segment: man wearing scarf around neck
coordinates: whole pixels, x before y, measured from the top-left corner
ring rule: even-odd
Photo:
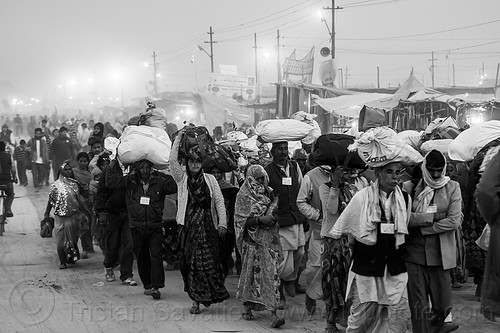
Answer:
[[[421,167],[423,178],[412,191],[413,203],[404,257],[409,275],[408,286],[408,291],[413,331],[417,333],[434,332],[450,332],[457,329],[459,325],[443,322],[452,309],[451,298],[451,279],[449,270],[456,266],[456,243],[454,233],[462,221],[461,209],[462,205],[461,193],[459,184],[446,176],[446,160],[443,154],[436,150],[433,150],[426,155]]]

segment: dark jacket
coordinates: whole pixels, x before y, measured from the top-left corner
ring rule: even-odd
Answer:
[[[117,163],[113,163],[111,166],[107,166],[100,175],[99,184],[95,198],[94,209],[99,213],[120,214],[127,211],[126,198],[126,189],[123,177],[115,177],[115,183],[113,189],[105,185],[109,177],[106,176],[111,172],[120,175],[122,170],[116,171],[108,169],[112,168],[119,167]]]
[[[396,249],[395,237],[391,234],[382,234],[380,230],[380,223],[377,224],[377,241],[375,245],[366,245],[355,240],[354,242],[352,259],[353,263],[352,267],[352,271],[357,274],[365,276],[384,277],[385,267],[387,266],[388,271],[391,276],[397,275],[406,271],[406,266],[403,257],[404,249],[403,245]],[[407,206],[409,200],[409,196],[405,191],[403,193]],[[382,215],[384,211],[385,210],[381,209]],[[382,216],[382,220],[386,217]]]
[[[270,179],[269,186],[274,190],[274,194],[279,196],[278,203],[277,220],[280,227],[288,226],[296,224],[300,224],[304,223],[306,219],[300,212],[296,204],[298,193],[300,188],[297,163],[293,161],[289,161],[289,172],[292,179],[292,186],[283,185],[283,178],[286,176],[279,166],[274,162],[268,165],[265,169]]]
[[[51,146],[50,154],[51,160],[56,164],[54,165],[59,166],[66,160],[75,160],[77,156],[74,156],[72,146],[73,144],[69,138],[59,136],[59,137],[55,138]]]
[[[108,168],[105,183],[108,188],[112,190],[118,189],[122,187],[124,181],[126,192],[126,200],[130,226],[132,228],[147,229],[162,228],[162,218],[165,199],[166,195],[177,193],[177,187],[176,183],[172,177],[168,175],[161,174],[157,172],[152,172],[148,182],[149,186],[146,193],[145,193],[138,175],[134,172],[126,176],[122,176],[115,168]],[[141,204],[141,197],[149,197],[149,205]]]
[[[3,151],[5,152],[0,152],[0,183],[1,185],[5,185],[12,182],[12,158],[10,154],[10,153]]]

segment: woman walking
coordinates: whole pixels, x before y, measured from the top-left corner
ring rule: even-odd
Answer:
[[[190,313],[195,314],[200,313],[200,303],[207,307],[214,303],[222,302],[230,297],[224,285],[224,274],[218,247],[219,237],[225,237],[227,230],[227,224],[224,200],[215,176],[203,173],[201,155],[192,148],[189,160],[181,165],[178,160],[178,152],[181,140],[185,132],[183,128],[175,139],[170,157],[170,168],[172,175],[178,186],[178,202],[177,223],[182,226],[179,236],[180,242],[180,267],[184,282],[184,289],[193,301]]]
[[[54,209],[56,237],[57,250],[60,262],[59,269],[67,269],[67,263],[75,263],[80,257],[77,245],[80,231],[80,225],[83,219],[88,219],[90,215],[81,195],[81,188],[78,182],[74,177],[74,173],[69,161],[65,161],[60,169],[58,179],[50,186],[49,198],[44,216],[49,217],[52,209]]]
[[[323,220],[321,232],[321,236],[324,240],[321,253],[322,271],[322,282],[323,298],[326,307],[327,325],[325,333],[335,333],[340,332],[336,325],[336,323],[346,326],[351,302],[345,301],[349,269],[351,262],[351,250],[349,244],[348,237],[345,235],[338,239],[332,238],[329,234],[341,213],[353,197],[355,193],[367,186],[368,183],[364,177],[360,176],[357,169],[336,167],[332,169],[329,182],[321,185],[319,189],[320,199],[322,204],[323,216]]]
[[[247,169],[246,179],[236,197],[235,218],[236,243],[242,257],[242,268],[236,298],[243,301],[244,308],[243,319],[248,320],[254,320],[253,311],[270,310],[272,314],[271,327],[276,328],[282,326],[285,322],[284,318],[278,317],[277,312],[280,299],[279,288],[280,282],[278,274],[278,267],[283,258],[278,226],[276,218],[272,214],[274,209],[277,205],[277,200],[269,187],[269,178],[263,167],[259,165],[252,165]]]

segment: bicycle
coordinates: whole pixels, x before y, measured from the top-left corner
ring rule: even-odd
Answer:
[[[7,185],[0,185],[0,236],[2,236],[5,230],[5,226],[7,218],[6,219],[4,203],[6,199],[7,196],[5,192],[7,189]]]

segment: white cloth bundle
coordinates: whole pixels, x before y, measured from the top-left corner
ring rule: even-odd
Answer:
[[[453,139],[438,139],[436,140],[430,140],[425,142],[421,145],[420,150],[421,151],[423,155],[425,155],[431,151],[436,150],[442,153],[446,157],[448,154],[448,149]]]
[[[473,160],[479,151],[488,143],[500,137],[500,121],[496,120],[491,120],[474,126],[460,133],[449,146],[448,151],[448,156],[453,160],[465,162]]]
[[[131,125],[126,127],[120,139],[120,143],[117,149],[118,158],[120,162],[126,165],[145,159],[153,163],[154,167],[158,169],[163,169],[168,167],[170,153],[172,144],[168,135],[163,129],[155,127],[145,126],[137,126]]]
[[[272,119],[259,122],[255,129],[256,133],[266,142],[273,143],[287,141],[298,141],[303,139],[309,135],[315,128],[313,126],[301,121],[294,119]]]
[[[398,139],[396,132],[388,127],[383,126],[370,129],[359,136],[352,145],[349,146],[349,150],[353,151],[357,151],[362,160],[368,165],[372,167],[381,167],[394,162],[399,162],[407,164],[417,164],[423,161],[422,155],[409,145]]]

